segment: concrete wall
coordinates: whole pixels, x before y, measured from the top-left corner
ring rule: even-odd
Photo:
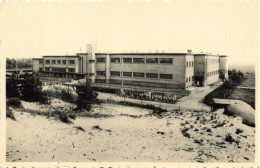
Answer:
[[[185,75],[193,76],[193,68],[189,68],[188,72],[185,69],[185,55],[137,55],[139,54],[133,55],[126,55],[128,54],[120,55],[115,55],[112,54],[108,55],[97,55],[97,58],[106,58],[106,62],[100,63],[96,62],[96,71],[105,71],[107,75],[103,76],[96,76],[96,78],[100,82],[104,81],[108,82],[112,81],[112,83],[118,82],[118,84],[122,83],[132,85],[141,85],[145,86],[148,85],[153,86],[153,85],[157,87],[163,84],[165,87],[176,88],[185,88]],[[174,62],[170,63],[155,63],[133,63],[133,59],[131,63],[122,63],[122,58],[161,58],[172,58]],[[153,79],[145,77],[143,78],[133,77],[123,77],[122,72],[128,72],[157,73],[159,78]],[[170,79],[160,79],[159,74],[172,74],[174,78]],[[120,72],[120,76],[110,76],[110,71],[116,71]],[[109,62],[111,58],[120,58],[120,63]],[[193,56],[189,56],[188,59],[193,61]]]
[[[43,57],[43,62],[44,68],[46,67],[50,67],[51,70],[53,67],[58,68],[75,68],[75,73],[79,73],[79,57],[74,57],[58,56],[55,56],[51,57]],[[69,64],[68,61],[70,60],[74,60],[75,63],[73,64]],[[46,64],[45,62],[46,60],[50,60],[50,64]],[[52,60],[56,60],[56,64],[52,64]],[[61,64],[57,64],[57,60],[61,60]],[[65,65],[64,63],[63,65],[62,60],[66,60],[67,61]]]
[[[206,74],[207,76],[205,82],[206,85],[209,85],[217,81],[218,81],[219,77],[219,56],[206,56]]]
[[[184,58],[186,58],[186,63],[185,68],[186,66],[185,73],[185,88],[192,86],[194,74],[194,56],[192,55],[188,55]]]
[[[42,61],[42,59],[34,59],[32,61],[32,68],[33,72],[39,72],[40,68],[43,68],[43,63],[40,63],[40,60]]]

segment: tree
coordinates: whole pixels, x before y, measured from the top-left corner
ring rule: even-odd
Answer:
[[[78,96],[76,103],[77,105],[77,110],[79,110],[86,109],[84,110],[90,111],[92,107],[92,105],[97,99],[98,94],[95,92],[93,90],[89,82],[84,83],[86,84],[81,84],[76,87],[76,92]]]

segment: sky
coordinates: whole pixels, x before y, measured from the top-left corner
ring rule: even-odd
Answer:
[[[104,52],[181,52],[186,52],[189,48],[194,53],[209,53],[229,56],[229,63],[236,64],[243,64],[247,65],[257,63],[259,52],[258,48],[259,44],[258,2],[221,1],[205,1],[201,0],[195,1],[175,1],[165,2],[161,1],[143,2],[115,2],[96,2],[68,1],[61,2],[3,2],[1,6],[0,17],[0,38],[1,42],[0,49],[1,57],[4,56],[10,58],[39,58],[44,55],[73,55],[80,52],[86,52],[86,44],[97,43],[97,51]]]

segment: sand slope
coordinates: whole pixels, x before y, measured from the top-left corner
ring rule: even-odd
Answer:
[[[240,117],[231,117],[223,115],[223,110],[220,110],[215,113],[185,112],[168,112],[162,116],[156,116],[152,115],[150,110],[113,104],[104,103],[99,106],[97,104],[91,113],[107,114],[106,117],[90,118],[82,117],[72,120],[74,124],[65,124],[53,118],[47,118],[43,116],[34,116],[25,112],[21,113],[21,110],[14,110],[14,114],[17,120],[7,119],[7,161],[21,161],[42,162],[46,161],[50,162],[55,161],[77,162],[108,161],[133,161],[141,162],[152,161],[175,162],[253,162],[255,149],[254,140],[254,128],[243,125]],[[225,140],[227,134],[231,135],[234,140],[232,143]],[[33,103],[22,102],[24,106],[35,108]],[[55,99],[56,109],[59,104],[64,107],[64,104]],[[238,128],[243,129],[242,133],[235,133]],[[85,131],[78,130],[76,126],[81,126]],[[102,129],[93,129],[92,127],[97,125]]]

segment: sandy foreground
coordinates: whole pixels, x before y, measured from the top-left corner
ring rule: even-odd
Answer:
[[[13,110],[16,121],[7,118],[7,151],[6,156],[7,162],[87,162],[102,161],[107,162],[111,161],[144,162],[215,162],[254,162],[255,146],[255,128],[242,124],[242,119],[238,117],[232,117],[224,115],[222,109],[212,113],[193,112],[185,111],[179,112],[177,111],[167,112],[160,116],[156,115],[152,115],[152,111],[146,109],[107,103],[103,103],[100,105],[95,105],[90,114],[101,114],[97,117],[78,117],[69,124],[64,123],[52,117],[48,118],[44,116],[29,114],[26,110],[16,109]],[[51,106],[43,105],[39,105],[35,103],[21,102],[25,109],[40,109],[47,112],[53,108],[70,108],[71,104],[54,99]],[[228,134],[232,139],[230,143],[226,138]],[[85,131],[77,129],[80,125]],[[92,128],[98,125],[100,129]],[[237,129],[242,129],[238,134]]]

